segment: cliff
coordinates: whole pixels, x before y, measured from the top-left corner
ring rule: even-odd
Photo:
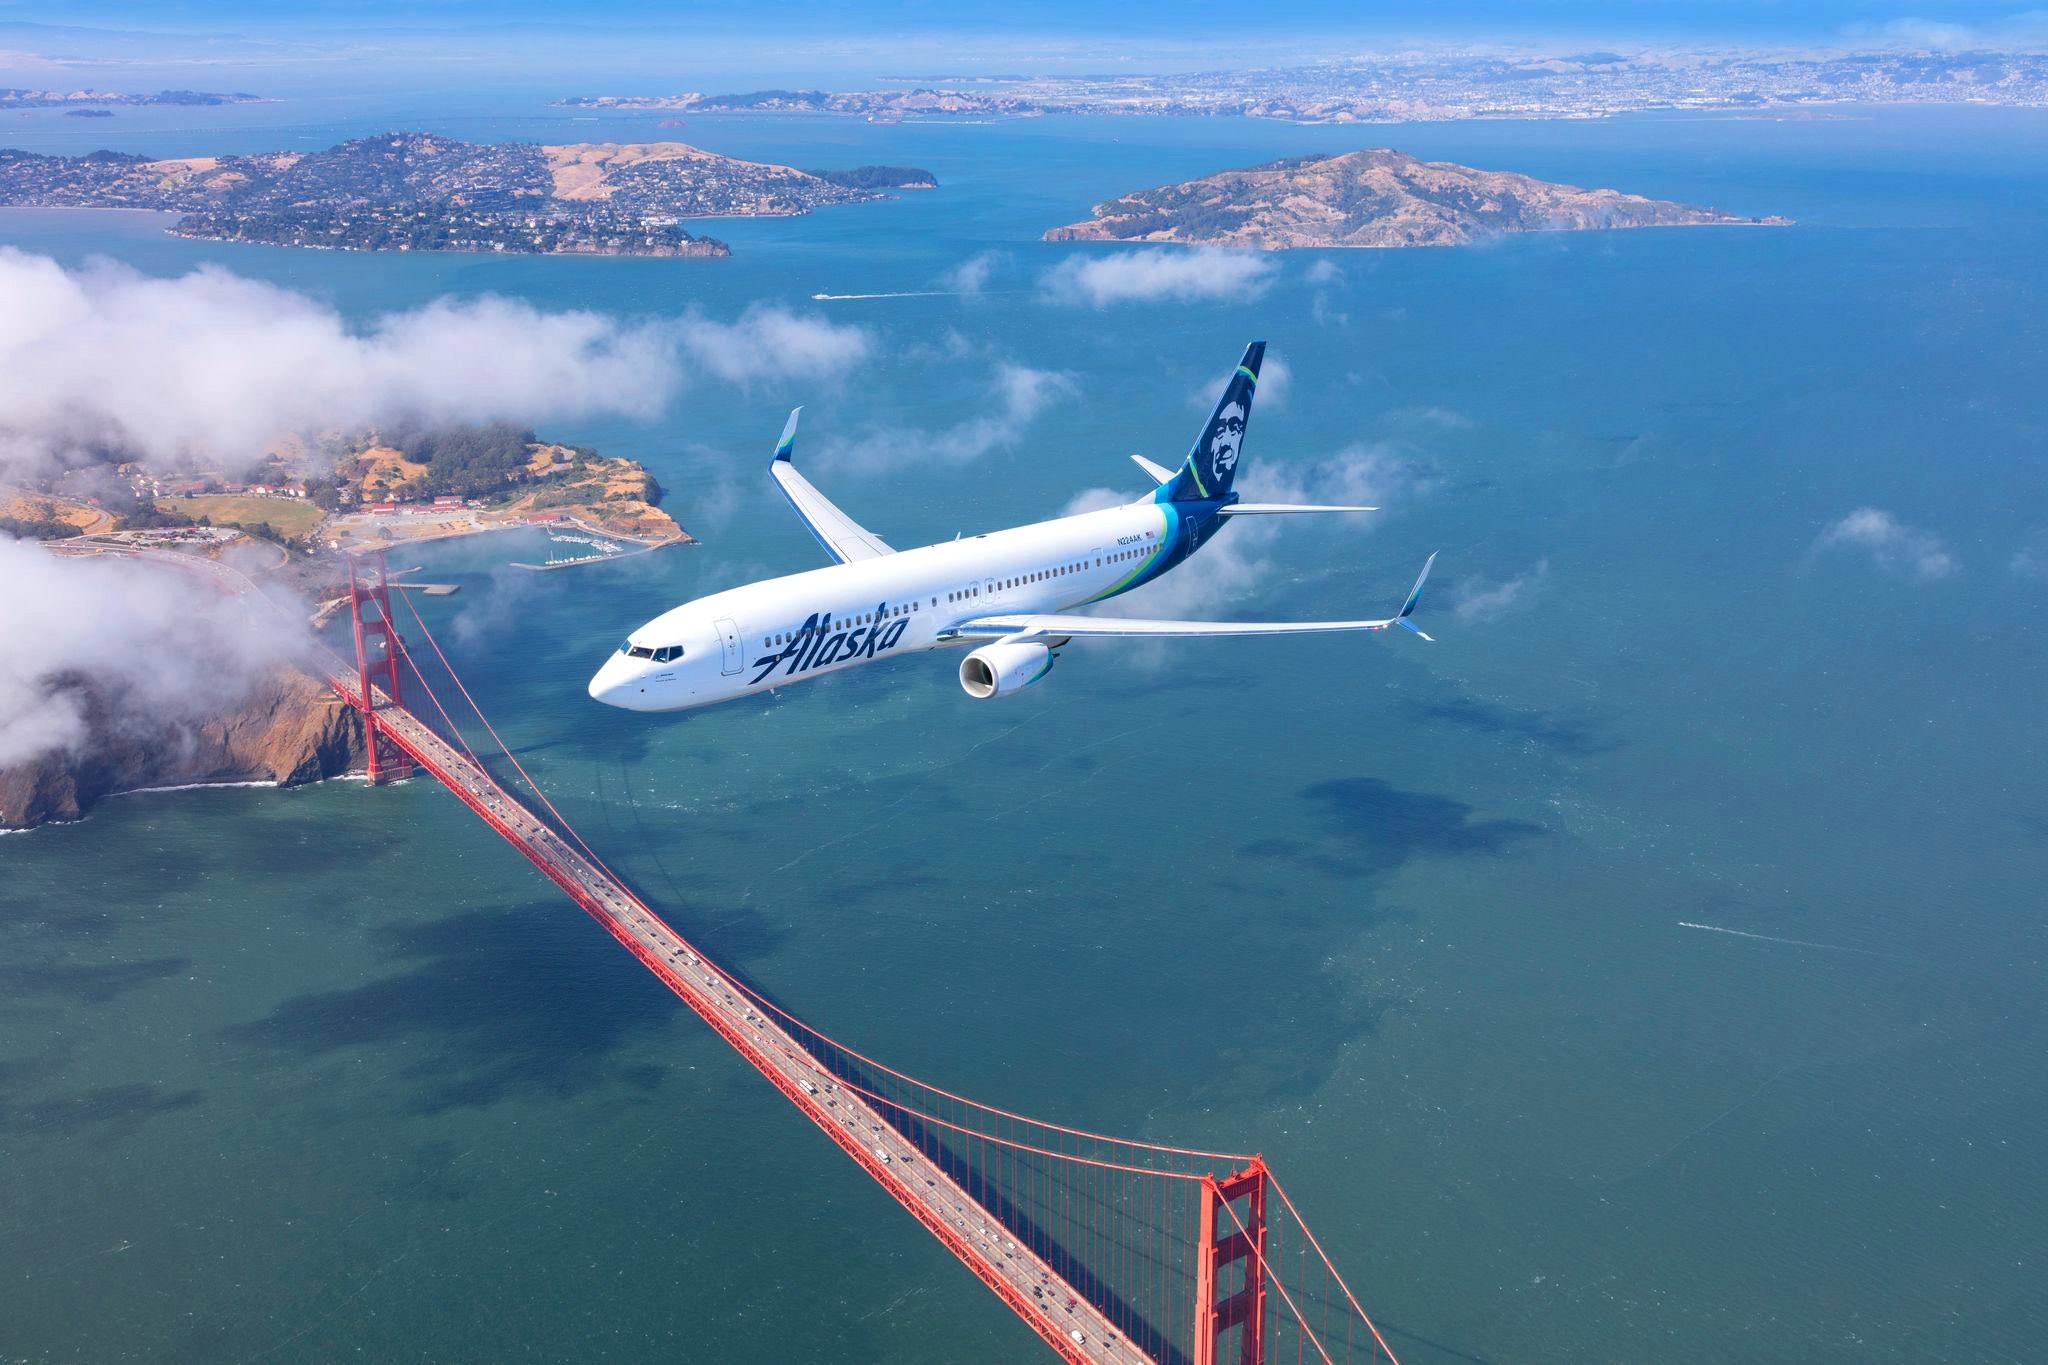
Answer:
[[[1337,155],[1289,158],[1129,194],[1094,206],[1092,219],[1046,231],[1047,241],[1146,241],[1261,249],[1456,245],[1512,232],[1697,225],[1784,224],[1783,218],[1744,218],[1700,207],[1602,189],[1588,190],[1513,173],[1485,171],[1446,162],[1426,162],[1392,149],[1371,149]]]
[[[238,709],[194,723],[138,722],[116,696],[83,679],[71,684],[83,705],[90,738],[78,751],[48,753],[0,772],[0,828],[12,829],[76,819],[103,797],[150,788],[234,782],[272,782],[292,786],[361,769],[363,760],[362,731],[355,713],[335,697],[323,682],[291,669],[264,679]]]

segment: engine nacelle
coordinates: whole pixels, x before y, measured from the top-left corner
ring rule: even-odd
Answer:
[[[962,687],[974,699],[992,699],[1012,695],[1043,677],[1050,669],[1054,657],[1051,649],[1041,642],[996,642],[974,650],[960,662],[959,676]]]

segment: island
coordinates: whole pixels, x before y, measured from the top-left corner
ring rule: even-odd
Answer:
[[[108,151],[67,158],[0,148],[0,206],[152,209],[180,214],[171,233],[198,239],[334,249],[690,257],[727,257],[726,244],[685,230],[682,220],[706,217],[799,215],[827,206],[878,200],[886,189],[934,185],[929,172],[907,167],[862,167],[826,172],[734,159],[677,142],[569,144],[472,144],[432,134],[399,132],[349,141],[320,152],[282,152],[222,157],[158,158]]]
[[[1711,225],[1785,225],[1784,218],[1745,218],[1710,209],[1603,189],[1588,190],[1507,172],[1485,171],[1446,162],[1429,162],[1383,147],[1333,155],[1294,157],[1132,193],[1094,206],[1091,219],[1045,231],[1044,240],[1161,242],[1268,250],[1300,248],[1378,248],[1457,245],[1516,232]]]
[[[0,109],[67,108],[90,105],[105,106],[155,106],[206,107],[248,103],[265,102],[263,97],[245,93],[225,93],[183,90],[165,90],[150,94],[127,93],[87,89],[65,91],[0,87]]]

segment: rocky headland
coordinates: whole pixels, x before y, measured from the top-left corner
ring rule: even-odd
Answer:
[[[18,829],[78,819],[102,798],[146,789],[237,783],[302,784],[361,770],[365,758],[359,717],[321,681],[291,668],[261,679],[238,706],[194,723],[145,718],[123,704],[122,695],[81,677],[62,684],[76,693],[86,720],[87,740],[74,748],[51,751],[0,770],[0,829]]]

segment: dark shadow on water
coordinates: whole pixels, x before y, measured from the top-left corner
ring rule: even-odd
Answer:
[[[1312,840],[1271,837],[1244,844],[1241,851],[1250,857],[1303,863],[1337,877],[1373,877],[1391,873],[1414,856],[1494,856],[1546,832],[1542,826],[1517,819],[1479,819],[1469,804],[1437,794],[1399,789],[1375,777],[1330,779],[1310,785],[1299,794],[1322,811],[1325,827],[1322,837]]]
[[[1471,805],[1437,794],[1402,790],[1376,778],[1357,777],[1316,782],[1298,793],[1315,814],[1299,832],[1251,839],[1238,847],[1245,868],[1243,897],[1266,917],[1284,914],[1312,916],[1307,922],[1267,919],[1275,928],[1287,927],[1305,950],[1301,967],[1288,976],[1288,993],[1269,1008],[1233,1015],[1227,1033],[1213,1040],[1209,1061],[1199,1070],[1192,1092],[1197,1098],[1257,1095],[1271,1104],[1314,1093],[1326,1083],[1346,1043],[1373,1035],[1398,1001],[1368,999],[1346,989],[1324,969],[1326,944],[1355,935],[1381,921],[1416,918],[1414,907],[1381,905],[1378,885],[1414,857],[1496,856],[1546,832],[1540,826],[1520,820],[1479,818]],[[1275,898],[1268,883],[1294,870],[1310,871],[1341,885],[1313,894]],[[1191,989],[1234,990],[1228,979],[1187,983]]]
[[[659,1087],[667,1069],[644,1065],[621,1066],[609,1060],[636,1038],[670,1027],[682,1006],[665,990],[646,978],[582,917],[553,902],[510,910],[471,911],[386,931],[392,959],[410,964],[404,971],[349,989],[310,992],[286,1000],[262,1019],[224,1029],[224,1036],[240,1044],[317,1059],[352,1049],[409,1048],[393,1071],[405,1089],[396,1106],[407,1113],[429,1113],[493,1103],[514,1095],[573,1096],[604,1085],[622,1085],[643,1094]]]
[[[0,1059],[0,1112],[4,1112],[9,1092],[35,1085],[61,1074],[74,1047],[68,1042],[54,1043],[44,1055]]]
[[[1563,754],[1586,756],[1612,752],[1624,746],[1621,740],[1595,733],[1588,725],[1541,712],[1519,710],[1467,696],[1432,701],[1408,700],[1403,704],[1410,715],[1418,719],[1448,724],[1486,736],[1531,742]]]
[[[0,965],[0,998],[28,995],[54,995],[88,1005],[105,1004],[128,992],[182,972],[190,965],[186,958],[165,958],[126,963],[95,965]]]
[[[166,1092],[153,1083],[128,1083],[95,1088],[75,1096],[46,1100],[19,1106],[0,1106],[0,1131],[65,1136],[96,1130],[118,1134],[133,1131],[151,1117],[191,1108],[199,1103],[203,1092],[192,1088]]]

